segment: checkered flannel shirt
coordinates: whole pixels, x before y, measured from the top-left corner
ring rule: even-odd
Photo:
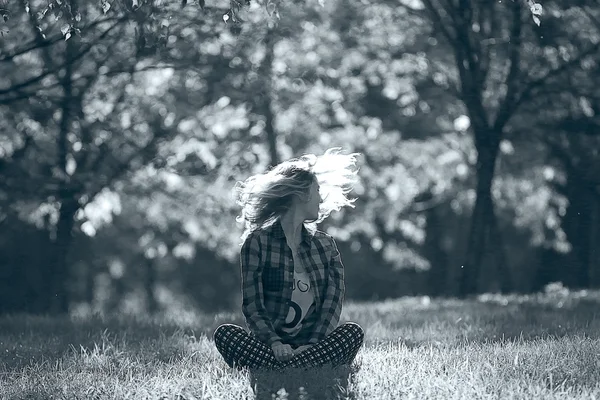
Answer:
[[[251,232],[241,247],[242,309],[249,331],[268,346],[277,341],[293,345],[315,344],[324,338],[336,328],[339,322],[345,290],[344,281],[344,269],[339,252],[334,240],[330,235],[317,230],[313,232],[303,226],[302,233],[302,241],[298,252],[308,273],[315,300],[312,313],[307,316],[300,331],[294,337],[281,330],[287,315],[293,289],[294,267],[292,252],[287,243],[281,224],[277,221],[271,226]]]

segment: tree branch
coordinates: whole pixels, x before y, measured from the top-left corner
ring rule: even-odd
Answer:
[[[28,52],[55,44],[63,40],[62,32],[61,34],[54,35],[54,37],[46,38],[44,42],[40,43],[37,39],[32,40],[31,42],[25,45],[21,49],[16,49],[0,58],[0,62],[6,62],[11,61],[15,58]],[[97,20],[82,28],[82,31],[92,28],[103,23],[118,20],[123,17],[119,18],[115,17],[108,18]]]
[[[586,57],[596,52],[600,47],[600,42],[591,46],[572,60],[561,65],[561,66],[550,71],[540,78],[530,81],[517,97],[514,102],[507,107],[508,108],[506,112],[510,115],[514,114],[517,110],[525,101],[529,99],[536,89],[544,86],[548,80],[565,72],[575,65],[581,62]]]
[[[600,20],[589,11],[588,7],[582,7],[583,12],[585,13],[588,18],[592,21],[596,28],[600,30]]]
[[[443,35],[454,48],[455,48],[457,44],[457,40],[453,34],[448,30],[436,8],[433,4],[431,0],[423,0],[423,4],[425,5],[432,17],[433,22],[435,27],[441,31]]]
[[[39,82],[48,76],[59,72],[65,65],[61,65],[57,67],[49,69],[37,76],[29,79],[25,81],[4,89],[0,89],[0,95],[4,95],[24,88]],[[96,39],[77,54],[65,62],[70,62],[72,63],[80,59],[92,49],[97,43],[99,41],[103,39],[114,29],[127,19],[127,17],[123,17],[114,24],[98,36]],[[1,99],[0,102],[4,102]]]
[[[28,18],[32,32],[34,37],[34,41],[38,46],[41,50],[43,59],[46,64],[47,68],[51,68],[53,64],[52,56],[48,50],[48,46],[46,44],[47,40],[42,33],[39,28],[39,24],[34,14],[34,10],[30,9],[27,13],[27,5],[25,0],[20,1],[22,9],[28,14]]]
[[[92,140],[92,126],[95,122],[89,124],[85,124],[85,116],[83,110],[83,102],[86,95],[90,89],[98,80],[103,75],[99,73],[100,67],[106,65],[112,56],[111,52],[107,52],[107,54],[99,60],[96,63],[95,73],[86,76],[82,76],[73,82],[76,84],[81,80],[85,82],[79,88],[79,94],[78,96],[80,105],[78,109],[81,127],[81,134],[82,150],[76,158],[77,165],[86,165],[90,155],[89,146]],[[119,96],[117,98],[115,105],[120,104],[125,97],[127,84],[131,83],[133,78],[133,72],[130,71],[131,76],[128,82],[122,85]],[[134,58],[130,63],[130,70],[135,69],[135,65],[138,59]],[[118,42],[119,38],[117,35],[113,41],[113,46]]]
[[[155,155],[157,147],[161,140],[165,138],[169,135],[170,131],[162,125],[162,121],[157,116],[153,124],[158,132],[152,138],[144,147],[133,152],[112,171],[100,186],[96,188],[89,193],[88,202],[91,202],[95,197],[100,192],[105,188],[110,186],[119,179],[123,177],[128,172],[130,172],[134,162],[139,157],[141,157],[141,164],[144,165],[148,163]]]
[[[15,58],[19,56],[34,50],[41,49],[54,44],[58,42],[62,41],[62,36],[56,35],[52,39],[47,39],[43,42],[41,44],[37,39],[32,42],[34,43],[29,44],[22,48],[14,50],[10,53],[0,58],[0,62],[6,62],[11,61]]]
[[[73,82],[72,81],[73,72],[72,63],[67,60],[65,63],[65,75],[62,81],[63,97],[61,107],[61,116],[59,124],[59,128],[57,144],[58,166],[65,177],[69,177],[67,170],[67,158],[69,154],[69,146],[68,135],[71,131],[72,111]],[[65,58],[67,59],[72,51],[74,46],[68,41],[67,42]],[[61,204],[64,199],[60,198]]]
[[[462,17],[455,19],[456,28],[458,43],[458,47],[455,51],[459,52],[460,58],[468,63],[469,77],[474,89],[478,93],[482,93],[484,89],[485,84],[489,71],[489,65],[490,61],[489,48],[484,42],[493,34],[495,28],[491,27],[486,36],[485,25],[486,11],[490,11],[489,15],[490,21],[490,26],[493,26],[494,9],[495,3],[491,3],[491,10],[488,10],[481,2],[465,0],[460,0],[456,13]],[[478,33],[474,33],[473,26],[474,21],[479,24],[479,29]]]
[[[93,125],[95,122],[91,124],[85,125],[82,126],[82,143],[84,144],[86,151],[82,152],[82,155],[77,159],[78,164],[87,164],[90,155],[90,151],[86,148],[91,142],[91,135],[92,127],[89,125]],[[119,95],[115,101],[115,107],[120,104],[124,101],[127,93],[126,89],[128,84],[130,84],[133,80],[134,72],[130,72],[130,78],[127,82],[122,85]],[[100,165],[98,161],[106,156],[100,155],[92,168],[92,170],[96,168]],[[134,67],[132,64],[132,70]]]
[[[0,100],[0,105],[5,105],[14,103],[18,101],[23,100],[29,99],[37,96],[36,92],[26,92],[18,90],[14,91],[19,93],[18,94],[13,96],[2,98]]]
[[[481,6],[478,13],[478,23],[480,27],[480,31],[485,38],[487,40],[491,38],[494,31],[492,27],[493,25],[493,21],[496,4],[494,1],[490,6],[490,10],[489,10]],[[489,46],[485,44],[483,40],[475,42],[478,48],[479,62],[482,82],[485,82],[489,73],[490,55]],[[489,24],[490,28],[488,31],[486,24],[486,18],[489,18]]]
[[[460,79],[460,99],[464,102],[475,125],[479,127],[488,127],[487,113],[483,105],[481,97],[482,93],[482,84],[479,71],[480,67],[474,56],[469,35],[469,31],[470,27],[469,22],[452,15],[451,10],[444,10],[450,15],[451,21],[455,27],[453,36],[448,30],[443,22],[441,17],[431,0],[423,0],[423,2],[431,14],[434,24],[442,31],[452,47],[454,51],[454,56]],[[465,10],[465,18],[470,18],[473,14]],[[455,5],[449,4],[449,8],[460,8],[460,5]],[[461,3],[469,5],[461,0]]]
[[[511,104],[514,103],[518,88],[517,87],[520,71],[521,51],[522,17],[522,10],[520,1],[513,1],[512,12],[513,10],[513,16],[510,37],[509,71],[506,79],[507,91],[501,104],[494,124],[494,130],[501,131],[512,115],[511,108]]]

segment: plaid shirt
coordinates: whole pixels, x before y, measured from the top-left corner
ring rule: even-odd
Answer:
[[[340,317],[345,289],[344,282],[344,269],[339,252],[333,238],[329,235],[320,231],[311,232],[304,226],[302,230],[302,240],[298,253],[308,273],[315,300],[314,311],[307,316],[299,333],[292,337],[281,330],[288,312],[288,303],[291,299],[293,287],[294,267],[292,252],[287,243],[281,224],[277,221],[271,226],[252,232],[246,239],[241,248],[242,301],[242,310],[249,330],[260,340],[269,345],[276,341],[293,345],[314,344],[323,339],[337,327]]]

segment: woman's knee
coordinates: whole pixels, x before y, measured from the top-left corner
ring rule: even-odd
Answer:
[[[242,328],[236,325],[232,324],[223,324],[219,326],[218,326],[213,333],[212,338],[215,343],[220,342],[222,338],[233,333],[237,331],[243,330]]]
[[[345,329],[346,330],[347,330],[354,339],[362,343],[364,339],[365,333],[364,335],[364,331],[361,326],[356,323],[352,322],[348,322],[343,325]]]

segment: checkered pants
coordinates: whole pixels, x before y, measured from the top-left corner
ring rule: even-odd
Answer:
[[[230,367],[257,369],[283,370],[290,367],[295,368],[311,368],[329,365],[333,366],[350,365],[353,361],[364,339],[364,332],[358,324],[349,322],[338,327],[324,339],[294,357],[290,361],[283,363],[277,361],[271,348],[250,334],[239,326],[231,324],[225,324],[218,327],[214,332],[213,337],[216,347]]]

